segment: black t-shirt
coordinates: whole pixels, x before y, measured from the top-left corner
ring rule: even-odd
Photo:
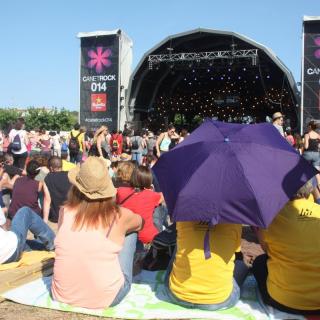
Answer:
[[[69,183],[67,172],[62,171],[60,172],[50,172],[46,177],[44,181],[49,191],[51,199],[51,203],[49,215],[49,220],[52,222],[58,223],[60,206],[64,203],[67,197],[68,192],[71,186],[70,181]]]

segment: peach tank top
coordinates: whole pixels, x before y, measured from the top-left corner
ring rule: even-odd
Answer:
[[[87,230],[84,228],[80,230],[72,230],[74,219],[73,215],[64,210],[62,223],[55,240],[55,253],[56,253],[52,286],[52,295],[55,300],[72,305],[93,309],[98,309],[108,307],[113,301],[125,281],[120,265],[118,257],[122,247],[107,238],[107,235],[102,233],[101,230]]]

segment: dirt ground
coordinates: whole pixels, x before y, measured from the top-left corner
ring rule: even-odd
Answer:
[[[4,301],[1,303],[0,301],[0,320],[68,320],[92,320],[103,319],[98,317],[72,313],[50,310],[46,309],[27,306],[14,303],[10,301]],[[262,254],[263,252],[255,236],[251,231],[249,227],[244,227],[243,230],[241,246],[244,260],[248,266],[250,265],[256,256]],[[107,320],[109,318],[103,318]]]
[[[103,319],[100,317],[96,317],[73,313],[57,311],[53,310],[46,309],[27,306],[14,303],[10,301],[3,301],[0,305],[0,320],[92,320]],[[109,318],[102,318],[107,320]]]

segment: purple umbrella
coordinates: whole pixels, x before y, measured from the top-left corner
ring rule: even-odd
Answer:
[[[173,221],[203,221],[213,225],[219,223],[234,223],[245,224],[266,228],[272,221],[275,216],[295,193],[302,186],[318,172],[292,148],[273,125],[267,123],[252,125],[232,124],[209,120],[207,120],[180,144],[169,152],[161,156],[154,169]]]

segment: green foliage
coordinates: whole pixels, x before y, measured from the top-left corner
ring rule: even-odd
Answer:
[[[21,114],[22,113],[15,109],[0,109],[0,127],[1,129],[6,131],[10,129],[11,127],[21,115]]]
[[[174,125],[179,126],[180,126],[186,123],[185,115],[183,114],[177,113],[176,115],[175,113],[174,120]]]
[[[48,130],[56,130],[67,131],[71,129],[73,125],[77,122],[78,116],[78,112],[71,112],[65,109],[60,110],[56,108],[48,109],[43,108],[39,108],[30,107],[26,111],[22,112],[15,109],[0,109],[0,128],[3,130],[8,130],[18,117],[24,117],[25,121],[26,129],[31,130],[42,128]]]

